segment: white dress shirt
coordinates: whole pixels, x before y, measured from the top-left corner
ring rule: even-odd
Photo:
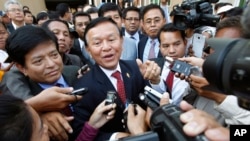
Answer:
[[[171,95],[173,104],[178,105],[180,105],[179,104],[185,95],[189,94],[191,88],[190,87],[189,83],[184,80],[182,80],[174,76],[173,84],[172,89],[172,93]],[[157,90],[158,92],[162,93],[166,92],[167,88],[166,87],[165,82],[170,70],[169,67],[169,62],[165,61],[162,71],[161,76],[161,80],[159,84],[157,85],[155,85],[151,84],[153,89]]]
[[[145,48],[143,54],[143,61],[144,63],[147,59],[148,61],[148,58],[151,46],[151,40],[154,40],[155,42],[154,51],[156,59],[158,55],[160,49],[159,48],[159,44],[160,46],[158,39],[154,39],[148,38]]]

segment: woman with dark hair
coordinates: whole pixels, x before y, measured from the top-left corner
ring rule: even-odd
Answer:
[[[6,95],[2,94],[0,97],[0,140],[3,141],[49,141],[48,130],[48,129],[47,125],[43,124],[39,116],[35,110],[30,106],[26,104],[23,100],[10,95]]]

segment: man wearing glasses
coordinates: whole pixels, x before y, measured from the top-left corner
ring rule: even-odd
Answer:
[[[15,31],[16,29],[25,25],[24,19],[24,15],[21,3],[17,2],[19,1],[13,0],[10,0],[6,1],[4,5],[7,16],[11,19],[11,23],[7,25],[7,30],[11,33]]]
[[[125,9],[124,9],[122,17],[123,19],[124,27],[122,31],[124,36],[134,39],[136,42],[138,44],[141,38],[145,36],[144,35],[140,33],[140,9],[136,7],[129,7]]]
[[[153,58],[157,58],[162,57],[162,56],[159,50],[159,42],[157,38],[158,33],[161,28],[166,22],[165,16],[164,12],[160,6],[155,4],[151,4],[146,6],[142,9],[142,26],[144,33],[148,36],[146,37],[141,39],[138,45],[138,58],[142,60],[144,62],[149,59]]]

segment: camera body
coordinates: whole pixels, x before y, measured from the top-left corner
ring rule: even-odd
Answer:
[[[155,98],[159,98],[154,94],[156,90],[148,90],[147,85],[144,90],[144,94],[140,94],[140,99],[149,107],[153,110],[154,110],[152,115],[150,119],[150,123],[152,131],[156,132],[158,135],[160,141],[170,141],[174,140],[189,141],[207,141],[207,138],[203,135],[202,134],[195,137],[190,137],[185,134],[182,129],[183,125],[180,120],[180,115],[183,111],[177,106],[172,104],[168,104],[161,106],[159,106],[159,99],[155,99]],[[146,96],[143,99],[142,96]]]
[[[217,23],[220,19],[220,17],[215,15],[213,15],[213,8],[211,4],[211,3],[215,3],[219,1],[217,0],[185,0],[187,1],[183,1],[181,5],[176,5],[173,7],[174,19],[174,25],[178,28],[183,30],[189,28],[195,29],[196,28],[204,25],[211,26],[216,26]]]

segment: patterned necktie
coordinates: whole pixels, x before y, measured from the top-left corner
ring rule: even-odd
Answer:
[[[155,58],[155,53],[154,49],[156,42],[153,40],[151,40],[150,44],[151,42],[151,46],[149,52],[148,59]]]
[[[121,78],[121,73],[118,71],[117,71],[113,73],[112,76],[113,77],[117,79],[117,91],[120,98],[123,103],[124,105],[126,101],[126,97],[124,84],[122,79]]]

